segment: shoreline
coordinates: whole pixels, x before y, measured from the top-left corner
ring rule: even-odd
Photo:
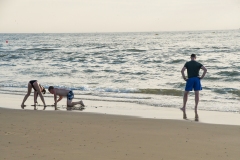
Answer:
[[[66,100],[64,97],[63,100],[59,103],[60,111],[67,112],[77,112],[92,113],[101,114],[127,116],[131,116],[140,118],[155,119],[164,119],[184,121],[188,121],[192,122],[197,123],[220,124],[227,125],[235,125],[240,126],[240,113],[225,112],[209,111],[198,110],[199,117],[199,121],[195,122],[194,117],[194,110],[187,108],[186,112],[189,120],[184,120],[182,117],[182,112],[180,109],[163,107],[158,107],[150,106],[139,104],[123,102],[96,101],[87,100],[83,100],[86,106],[86,109],[82,111],[65,111],[67,110],[60,107],[64,106],[65,106]],[[0,94],[0,95],[4,99],[5,100],[1,102],[0,107],[8,109],[18,109],[22,110],[20,105],[24,96],[20,95]],[[27,108],[26,106],[25,110],[32,110],[35,108],[30,104],[33,102],[33,98],[31,95],[26,102]],[[45,97],[46,104],[50,104],[53,103],[53,97]],[[54,107],[46,107],[46,111],[54,110]],[[38,106],[38,110],[42,110],[44,106]],[[79,100],[78,98],[73,100],[74,102]],[[40,97],[38,100],[41,103]]]

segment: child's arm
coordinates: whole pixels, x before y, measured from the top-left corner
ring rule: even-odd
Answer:
[[[59,99],[56,101],[58,102],[62,100],[63,96],[59,96]]]

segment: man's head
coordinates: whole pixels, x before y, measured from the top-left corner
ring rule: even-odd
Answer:
[[[196,59],[196,55],[195,54],[191,54],[191,60],[195,60]]]
[[[49,86],[48,90],[52,95],[53,93],[54,86],[53,88],[53,86]]]

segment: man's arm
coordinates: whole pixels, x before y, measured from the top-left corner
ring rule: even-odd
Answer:
[[[55,92],[54,93],[54,102],[55,110],[57,110],[57,96]]]
[[[62,100],[63,96],[59,96],[59,99],[56,101],[58,102]]]
[[[59,97],[57,101],[57,94],[55,90],[54,92],[54,102],[55,110],[57,110],[57,103],[62,100],[63,96],[59,95],[58,94]]]
[[[201,78],[202,80],[207,72],[207,69],[203,66],[200,68],[204,71],[201,77],[200,76],[200,80]]]
[[[183,67],[181,71],[182,76],[185,81],[187,80],[187,79],[184,73],[186,69],[186,67]]]

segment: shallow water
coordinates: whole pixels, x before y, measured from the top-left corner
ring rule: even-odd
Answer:
[[[101,33],[69,34],[0,34],[0,69],[1,73],[0,82],[0,93],[20,94],[25,95],[27,84],[29,80],[36,79],[46,88],[51,85],[61,87],[72,88],[77,97],[88,97],[89,100],[121,101],[142,104],[149,106],[179,108],[182,104],[182,98],[185,82],[181,77],[180,71],[186,61],[190,60],[190,55],[194,52],[197,56],[197,60],[205,66],[208,70],[206,77],[202,81],[203,90],[200,98],[199,109],[209,111],[238,112],[240,109],[239,105],[240,95],[240,71],[240,49],[239,45],[240,39],[240,30],[230,30],[226,31],[206,31],[139,33]],[[187,107],[190,108],[194,107],[193,95],[191,93]]]

